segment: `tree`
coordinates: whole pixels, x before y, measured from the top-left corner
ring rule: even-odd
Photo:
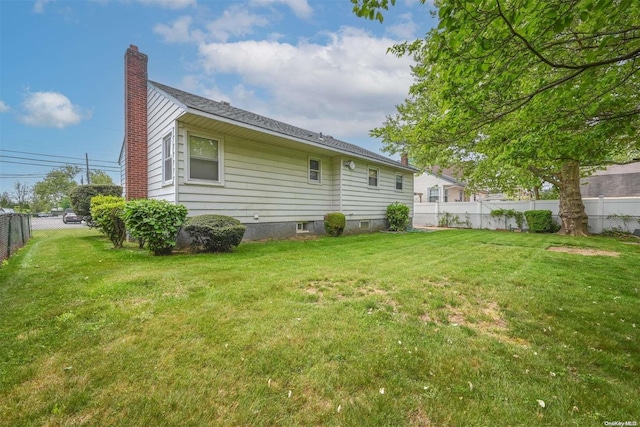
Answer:
[[[472,184],[490,178],[504,186],[536,179],[550,183],[559,189],[562,226],[560,234],[587,235],[587,219],[580,193],[580,176],[608,164],[629,160],[640,153],[638,129],[640,113],[640,2],[628,0],[558,0],[542,2],[527,0],[437,0],[435,4],[440,22],[424,39],[399,44],[390,49],[397,55],[411,54],[417,62],[413,70],[415,82],[395,117],[388,117],[384,125],[371,133],[382,138],[388,152],[407,152],[418,165],[456,166]],[[385,11],[395,0],[353,0],[356,14],[381,21]]]
[[[28,199],[30,192],[31,194],[32,188],[28,184],[17,181],[14,184],[14,189],[13,193],[16,201],[17,206],[21,209],[26,208]]]
[[[65,208],[70,206],[69,195],[72,189],[79,185],[74,180],[75,176],[82,170],[79,167],[71,165],[64,166],[50,171],[43,180],[38,182],[34,185],[33,192],[37,199],[48,203],[53,207],[61,207]]]
[[[94,170],[90,172],[90,181],[91,185],[109,185],[113,186],[114,183],[111,177],[105,172],[101,170]]]
[[[11,198],[8,192],[4,191],[0,196],[0,207],[14,208],[15,204],[15,203]]]

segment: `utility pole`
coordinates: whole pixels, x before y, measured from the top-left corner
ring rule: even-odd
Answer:
[[[88,157],[88,153],[85,153],[86,165],[86,171],[87,185],[89,185],[91,184],[90,177],[89,162]]]

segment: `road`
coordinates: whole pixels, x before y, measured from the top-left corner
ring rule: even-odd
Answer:
[[[78,227],[86,227],[85,223],[69,223],[65,224],[62,220],[62,216],[58,216],[54,217],[43,217],[45,218],[33,217],[31,218],[32,230],[62,229]]]

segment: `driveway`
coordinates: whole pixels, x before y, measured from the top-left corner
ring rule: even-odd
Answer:
[[[83,223],[69,223],[65,224],[62,220],[62,216],[57,216],[55,217],[43,217],[45,218],[33,217],[31,218],[32,230],[62,229],[77,227],[83,227],[87,226]]]

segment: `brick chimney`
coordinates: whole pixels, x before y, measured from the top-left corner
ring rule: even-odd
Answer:
[[[401,164],[405,166],[409,166],[408,156],[407,153],[402,153],[401,156]]]
[[[148,55],[138,52],[137,46],[131,44],[125,54],[125,133],[124,142],[125,164],[125,192],[127,200],[142,198],[147,198],[148,175],[147,138],[147,71]]]

